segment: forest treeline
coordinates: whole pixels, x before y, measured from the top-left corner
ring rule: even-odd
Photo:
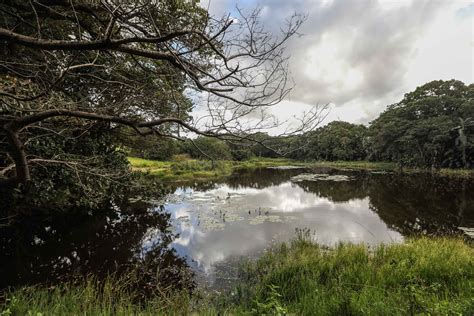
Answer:
[[[342,160],[353,161],[364,160],[397,162],[400,166],[413,167],[436,168],[446,167],[453,168],[471,168],[474,164],[474,84],[467,85],[457,80],[443,81],[439,80],[430,82],[405,95],[401,101],[391,105],[367,126],[341,121],[334,121],[304,135],[287,137],[272,137],[264,133],[255,134],[253,139],[260,139],[262,143],[249,142],[227,143],[216,138],[201,137],[183,142],[172,139],[145,139],[137,140],[138,136],[122,139],[123,143],[132,155],[148,159],[165,160],[172,159],[174,155],[185,154],[198,159],[233,160],[243,160],[253,157],[278,157],[278,151],[286,151],[290,153],[285,157],[301,160],[324,160],[331,161]],[[299,148],[291,152],[290,148]]]

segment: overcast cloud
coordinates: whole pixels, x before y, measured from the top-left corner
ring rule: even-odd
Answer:
[[[280,25],[293,12],[306,14],[308,18],[301,31],[305,36],[294,39],[288,47],[291,57],[290,70],[296,85],[289,98],[273,110],[276,115],[282,118],[295,113],[295,109],[304,110],[309,104],[322,103],[333,103],[333,108],[327,120],[341,119],[356,123],[367,123],[384,110],[387,105],[401,99],[403,94],[428,81],[442,79],[456,79],[472,84],[474,71],[473,60],[473,32],[474,4],[467,0],[396,0],[262,0],[256,1],[213,0],[201,2],[204,7],[208,5],[213,15],[235,12],[235,4],[247,10],[258,6],[262,8],[262,20],[268,28],[277,32]]]

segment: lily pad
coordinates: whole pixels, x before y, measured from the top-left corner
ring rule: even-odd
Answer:
[[[379,175],[377,174],[383,175],[390,174],[394,172],[390,172],[382,170],[383,171],[370,171],[371,174],[374,174]]]
[[[281,170],[287,170],[300,169],[304,169],[304,167],[300,166],[296,166],[288,165],[286,166],[277,166],[267,167],[268,169]]]
[[[469,237],[474,239],[474,228],[464,227],[457,227],[462,231]]]
[[[225,223],[222,222],[215,218],[210,217],[208,218],[202,218],[201,221],[201,227],[206,230],[212,231],[223,230],[225,227]]]
[[[299,175],[298,175],[291,178],[292,183],[293,182],[314,181],[333,181],[337,182],[346,181],[350,181],[354,178],[346,175],[340,175],[318,174],[304,173]]]
[[[283,220],[280,216],[276,215],[259,215],[249,220],[249,224],[254,225],[262,224],[263,223],[267,221],[270,222],[283,222]]]
[[[240,221],[244,220],[244,217],[234,214],[230,213],[226,213],[224,217],[226,222],[231,222]]]

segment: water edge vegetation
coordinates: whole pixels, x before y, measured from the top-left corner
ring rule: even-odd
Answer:
[[[396,315],[418,314],[435,315],[455,314],[460,315],[471,315],[474,311],[474,248],[462,239],[437,237],[433,238],[424,237],[410,238],[403,244],[381,245],[371,248],[364,244],[339,244],[332,248],[323,247],[309,240],[307,231],[299,231],[296,238],[289,243],[284,243],[270,250],[258,260],[243,265],[241,281],[230,294],[224,293],[209,296],[198,292],[193,295],[185,292],[168,293],[165,288],[145,300],[137,300],[140,294],[128,289],[126,281],[110,278],[104,282],[96,282],[93,278],[74,284],[65,284],[49,288],[29,287],[5,293],[1,315],[142,315],[198,313],[206,315],[255,314],[356,315],[360,314],[375,315],[387,314]]]
[[[220,160],[214,161],[185,158],[181,157],[176,160],[162,161],[152,160],[134,157],[128,157],[132,170],[151,176],[164,181],[178,181],[183,182],[193,180],[207,180],[229,176],[235,169],[250,169],[283,166],[296,166],[308,168],[324,168],[340,170],[361,170],[373,172],[423,173],[432,173],[436,175],[464,178],[470,178],[474,177],[474,169],[457,169],[443,168],[438,170],[434,170],[421,168],[400,168],[396,163],[390,162],[348,161],[301,161],[283,158],[253,158],[241,161],[227,160]]]

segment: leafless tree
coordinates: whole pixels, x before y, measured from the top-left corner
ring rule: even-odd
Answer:
[[[29,157],[25,147],[31,128],[49,129],[51,133],[61,133],[57,129],[57,121],[89,127],[88,122],[106,122],[112,126],[128,126],[141,135],[180,138],[180,130],[230,141],[252,140],[252,134],[286,123],[277,121],[268,114],[268,108],[282,101],[291,89],[285,45],[291,37],[296,35],[305,17],[292,15],[281,28],[281,34],[272,34],[264,29],[259,20],[259,9],[247,14],[238,9],[238,16],[211,17],[205,10],[187,0],[148,0],[132,1],[104,0],[95,2],[84,0],[5,0],[0,5],[0,140],[6,143],[5,161],[9,162],[0,173],[14,183],[24,183],[30,180],[30,163],[69,163],[53,157]],[[316,107],[301,116],[298,126],[286,129],[282,136],[301,134],[315,128],[324,116],[325,106]],[[196,103],[206,108],[206,113],[199,118],[190,118],[189,113]]]

